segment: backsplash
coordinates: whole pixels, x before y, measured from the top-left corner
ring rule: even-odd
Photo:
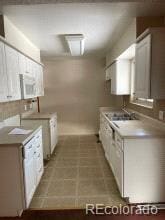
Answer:
[[[34,111],[38,110],[36,108],[36,102],[33,103],[31,101],[31,99],[27,100],[21,100],[8,102],[2,103],[0,103],[0,121],[2,121],[10,117],[20,114],[30,111]],[[25,111],[24,107],[25,105],[27,106],[27,110]],[[31,110],[30,106],[31,102],[32,104],[32,108]]]
[[[134,110],[138,112],[148,116],[159,120],[159,111],[165,111],[165,100],[154,100],[154,104],[152,109],[141,106],[134,104],[130,103],[129,99],[129,95],[128,97],[125,97],[125,100],[127,104],[126,103],[126,107]],[[165,122],[165,119],[162,121]]]

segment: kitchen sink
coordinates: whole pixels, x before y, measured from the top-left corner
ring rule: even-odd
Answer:
[[[108,116],[109,120],[114,121],[123,121],[134,120],[138,120],[135,115],[136,114],[132,113],[129,114],[121,112],[122,113],[107,113],[105,114],[107,118]]]

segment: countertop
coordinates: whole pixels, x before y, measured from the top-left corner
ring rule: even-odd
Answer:
[[[158,137],[165,138],[165,132],[162,130],[150,124],[145,123],[139,120],[131,120],[129,121],[114,121],[110,122],[114,129],[118,132],[121,137],[126,138],[153,138]]]
[[[10,145],[17,146],[22,146],[26,144],[42,127],[43,126],[35,126],[31,127],[23,126],[8,126],[6,127],[5,127],[1,129],[0,130],[0,147],[3,146],[8,145],[12,146]],[[14,129],[15,128],[20,128],[28,130],[32,130],[33,131],[26,135],[18,135],[8,134],[10,131]]]
[[[106,116],[107,110],[106,112],[102,112],[102,113],[107,120],[109,122],[111,127],[123,138],[154,138],[158,137],[161,138],[165,138],[165,131],[163,127],[161,129],[161,126],[156,126],[152,121],[140,120],[135,120],[117,121],[112,121],[107,117]]]
[[[52,118],[57,116],[57,113],[55,112],[53,113],[34,113],[30,115],[22,117],[22,120],[30,120],[28,119],[33,120],[37,120],[35,119],[40,120],[48,120]]]

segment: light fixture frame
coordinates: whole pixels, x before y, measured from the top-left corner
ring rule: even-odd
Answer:
[[[68,34],[70,35],[65,35],[65,38],[67,42],[69,48],[72,56],[80,56],[84,54],[84,38],[83,34]]]

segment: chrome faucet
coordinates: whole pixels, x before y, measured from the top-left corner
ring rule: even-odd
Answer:
[[[124,112],[128,114],[131,119],[136,119],[136,113],[134,112],[130,112],[125,109],[122,109]]]

